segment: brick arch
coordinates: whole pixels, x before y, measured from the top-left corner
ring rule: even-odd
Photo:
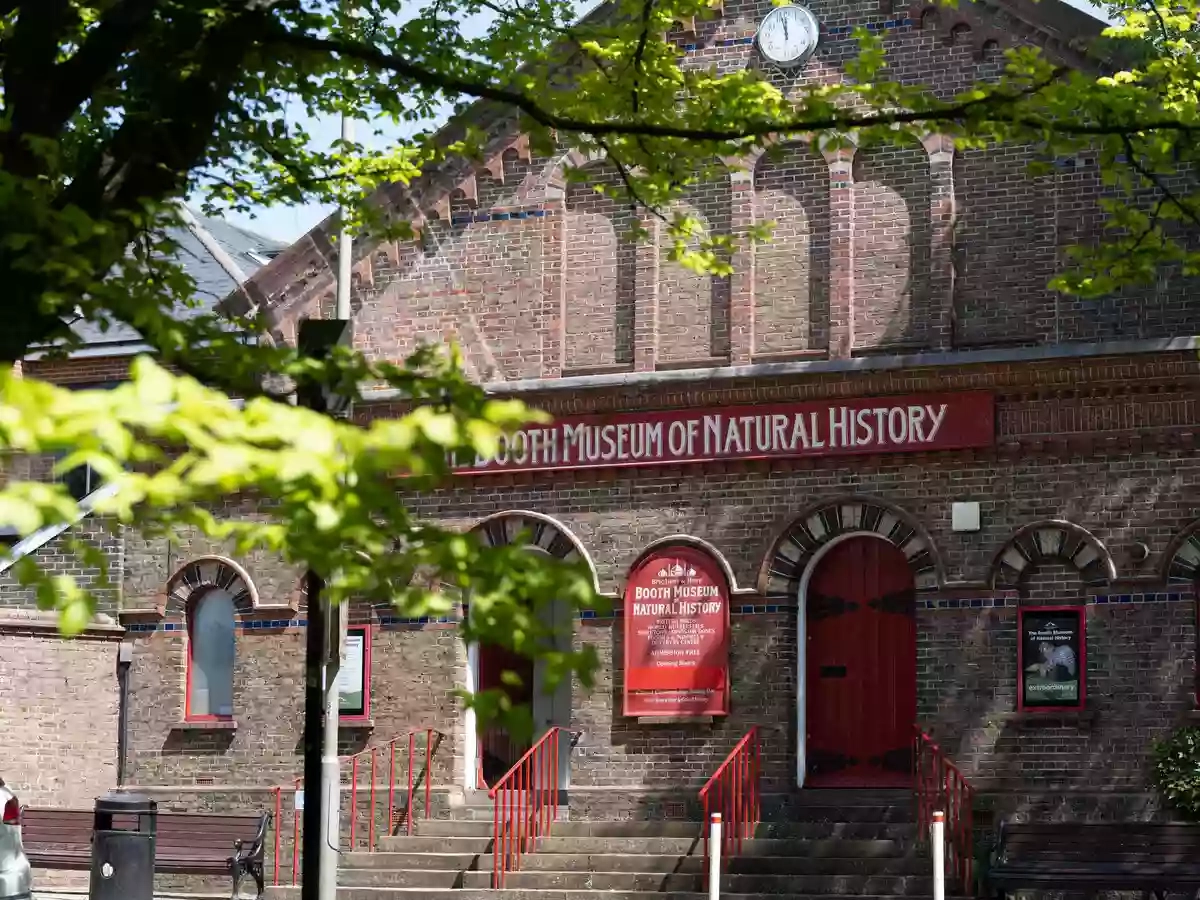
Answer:
[[[1164,557],[1163,581],[1167,583],[1195,585],[1200,586],[1200,519],[1197,519],[1182,530],[1172,541]]]
[[[595,588],[599,593],[599,584],[595,565],[584,545],[564,524],[549,516],[531,511],[513,510],[490,515],[477,523],[469,530],[473,534],[477,534],[489,546],[506,546],[512,544],[522,532],[529,534],[529,546],[535,547],[558,559],[568,562],[583,561],[591,575]]]
[[[988,584],[997,588],[1014,588],[1041,563],[1052,560],[1070,565],[1077,571],[1082,582],[1089,587],[1105,586],[1116,579],[1116,568],[1110,552],[1103,543],[1083,527],[1064,520],[1045,520],[1024,526],[1012,535],[995,557],[989,571]]]
[[[915,137],[909,136],[860,144],[852,161],[852,188],[855,198],[855,250],[852,269],[854,284],[854,347],[859,348],[885,348],[899,344],[925,346],[929,341],[929,326],[938,319],[932,301],[933,183],[929,152]]]
[[[928,533],[911,515],[895,506],[876,498],[853,495],[821,501],[810,507],[793,520],[774,541],[760,571],[759,590],[764,596],[793,599],[798,596],[804,574],[823,548],[841,536],[856,533],[874,534],[888,541],[902,551],[912,570],[917,591],[935,591],[943,581],[943,568],[936,547]]]
[[[657,307],[658,325],[656,351],[656,361],[666,364],[696,363],[716,359],[727,359],[731,351],[731,280],[713,275],[699,274],[670,259],[673,240],[662,229],[657,240],[659,256]],[[712,160],[712,166],[703,179],[687,186],[671,205],[671,212],[691,213],[702,223],[705,235],[728,234],[732,231],[733,194],[732,170],[722,160]]]
[[[168,581],[166,591],[168,614],[185,615],[190,604],[211,589],[218,588],[228,591],[239,614],[244,615],[252,612],[260,606],[258,593],[247,571],[233,560],[218,556],[203,556],[190,561],[181,567]]]
[[[621,177],[617,169],[604,159],[593,159],[572,167],[574,175],[565,187],[565,295],[573,299],[562,312],[564,367],[568,372],[584,372],[613,367],[627,368],[633,365],[637,264],[637,244],[630,236],[638,214],[613,191],[620,191]]]
[[[776,221],[771,241],[755,245],[754,336],[756,354],[783,354],[825,349],[829,342],[831,192],[829,162],[810,142],[787,142],[773,146],[758,156],[753,167],[753,198],[756,221]]]

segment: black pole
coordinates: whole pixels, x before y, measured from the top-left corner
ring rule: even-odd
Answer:
[[[304,805],[303,814],[301,900],[319,900],[321,871],[322,843],[325,837],[322,780],[322,754],[325,697],[324,672],[327,644],[327,612],[321,595],[324,584],[320,575],[310,569],[305,574],[306,602],[305,712],[303,739]],[[349,322],[342,320],[309,320],[299,323],[296,348],[305,356],[318,359],[326,358],[334,346],[350,340]],[[329,413],[337,401],[318,383],[306,381],[297,384],[297,404],[324,413]]]
[[[304,761],[304,798],[302,852],[303,862],[301,900],[318,900],[323,822],[322,772],[321,767],[324,701],[323,669],[325,641],[325,611],[321,595],[322,579],[310,569],[305,576],[306,600],[305,713],[303,739]]]

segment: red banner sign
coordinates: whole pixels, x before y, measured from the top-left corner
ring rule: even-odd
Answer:
[[[930,451],[991,446],[994,442],[994,397],[988,392],[966,392],[949,394],[790,403],[774,405],[628,413],[559,418],[547,426],[531,426],[504,437],[494,458],[481,457],[455,468],[461,474],[696,463],[708,461]]]
[[[726,715],[729,711],[729,587],[720,566],[707,554],[693,547],[679,546],[648,556],[630,573],[624,597],[625,657],[624,715],[637,717]]]

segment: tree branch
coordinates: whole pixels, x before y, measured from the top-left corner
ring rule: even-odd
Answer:
[[[46,93],[47,101],[43,116],[46,123],[59,130],[79,106],[94,94],[99,84],[115,73],[119,60],[139,39],[146,25],[152,21],[156,8],[156,0],[124,0],[109,10],[101,21],[88,35],[77,52],[56,67]]]
[[[401,57],[361,43],[279,30],[266,41],[316,54],[337,53],[379,69],[385,69],[424,86],[483,99],[513,107],[547,129],[592,135],[657,137],[722,142],[761,138],[775,134],[907,124],[963,121],[971,111],[985,106],[1006,107],[1036,94],[1068,72],[1067,66],[1056,69],[1048,79],[1013,93],[997,91],[969,100],[921,110],[905,110],[865,115],[853,114],[784,120],[751,121],[735,127],[713,128],[626,121],[587,121],[557,114],[520,92],[428,69]],[[1168,119],[1142,121],[1126,124],[1098,123],[1075,123],[1017,114],[1001,121],[1038,131],[1052,131],[1073,136],[1110,136],[1149,131],[1172,131],[1187,135],[1200,134],[1200,124]]]
[[[1139,159],[1131,136],[1123,134],[1122,139],[1129,165],[1158,191],[1166,201],[1170,202],[1181,214],[1195,225],[1200,226],[1200,215],[1177,196],[1160,175],[1147,168]]]
[[[26,136],[55,137],[58,130],[46,116],[54,69],[65,33],[78,15],[78,9],[68,0],[29,0],[22,4],[10,40],[6,42],[3,76],[5,112],[11,121],[0,142],[0,150],[6,170],[19,175],[35,175],[43,173],[44,164],[27,140]]]
[[[633,58],[633,65],[635,73],[634,82],[631,100],[634,113],[639,112],[640,96],[640,89],[643,61],[649,37],[649,26],[655,0],[643,0],[641,15],[642,26],[638,41]]]

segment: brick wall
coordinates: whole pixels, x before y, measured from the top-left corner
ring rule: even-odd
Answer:
[[[120,629],[109,626],[68,641],[57,636],[54,614],[18,613],[11,610],[0,613],[0,731],[4,736],[5,750],[2,777],[26,806],[89,808],[95,799],[116,785],[118,692],[117,657]]]
[[[38,555],[43,569],[55,574],[70,574],[83,587],[92,590],[97,602],[97,612],[115,615],[119,607],[120,587],[124,574],[124,546],[120,527],[111,522],[87,517],[70,531],[49,541]],[[31,609],[36,607],[36,598],[33,591],[20,584],[11,569],[0,574],[0,608],[7,607]],[[63,544],[68,539],[80,540],[99,550],[106,558],[107,572],[103,572],[97,567],[86,564]]]
[[[677,815],[701,783],[751,722],[765,728],[763,777],[777,791],[791,784],[796,756],[796,598],[766,599],[754,593],[778,533],[807,507],[833,496],[866,495],[902,509],[932,537],[941,563],[943,586],[918,613],[920,715],[979,783],[1011,808],[1070,810],[1101,793],[1126,799],[1103,803],[1122,812],[1151,809],[1145,771],[1148,741],[1190,713],[1196,638],[1193,595],[1160,582],[1173,538],[1200,516],[1195,455],[1197,362],[1186,353],[1138,357],[761,379],[534,397],[555,411],[682,407],[969,388],[991,389],[997,396],[996,449],[855,459],[853,467],[836,458],[603,472],[564,472],[474,479],[412,500],[419,513],[465,529],[489,514],[524,508],[552,516],[578,539],[594,561],[602,591],[619,593],[627,570],[647,544],[670,534],[688,534],[713,544],[729,561],[738,588],[733,631],[733,716],[712,724],[640,725],[621,716],[621,619],[585,619],[575,636],[596,646],[603,665],[594,691],[575,686],[573,726],[583,733],[573,755],[572,808],[579,816]],[[190,561],[227,550],[185,532],[170,544],[127,533],[111,553],[122,561],[122,608],[135,646],[131,685],[131,782],[200,807],[241,788],[260,790],[294,779],[301,766],[303,602],[296,594],[298,571],[263,555],[237,560],[254,585],[260,609],[242,609],[237,637],[235,729],[190,727],[183,722],[185,671],[184,607],[166,596],[170,578]],[[382,744],[411,727],[434,726],[447,733],[435,759],[434,782],[440,790],[460,783],[463,761],[462,716],[452,691],[465,685],[465,653],[450,623],[397,621],[385,610],[356,610],[356,620],[373,622],[372,728],[345,731],[345,752]],[[1016,604],[1082,599],[1089,604],[1089,714],[1072,720],[1032,722],[1015,715]],[[1120,584],[1083,588],[1075,571],[1049,559],[1037,565],[1016,588],[990,588],[995,556],[1019,527],[1059,518],[1086,528],[1112,552]],[[950,531],[950,504],[957,499],[981,502],[983,528],[975,534]],[[1096,745],[1112,760],[1111,776],[1096,784]],[[1134,541],[1151,548],[1144,563],[1129,553]],[[254,514],[245,504],[231,503],[225,514]],[[57,696],[50,685],[24,697]]]
[[[131,747],[130,780],[139,785],[159,788],[180,785],[227,790],[232,785],[260,788],[289,783],[302,773],[304,621],[302,612],[288,624],[262,616],[241,615],[236,635],[233,723],[186,722],[185,711],[187,637],[182,619],[171,617],[148,626],[135,626],[130,705]],[[364,726],[349,726],[342,731],[342,752],[349,754],[399,738],[398,765],[407,765],[407,731],[429,726],[446,732],[435,754],[434,781],[441,785],[460,769],[461,737],[454,730],[458,707],[452,689],[465,681],[458,656],[462,654],[453,627],[418,627],[377,623],[373,634],[371,723]],[[423,735],[418,742],[418,755],[423,752]]]

